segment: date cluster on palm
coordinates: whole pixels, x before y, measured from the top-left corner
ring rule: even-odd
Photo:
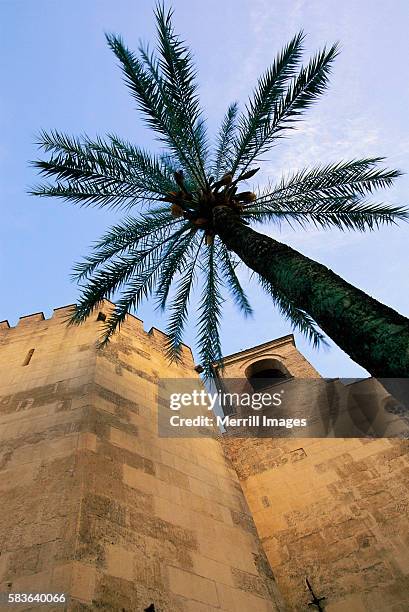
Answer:
[[[184,174],[181,170],[174,173],[174,178],[179,189],[168,193],[168,196],[163,200],[171,203],[171,214],[175,217],[182,217],[190,221],[193,227],[205,232],[206,245],[211,245],[214,240],[215,232],[213,222],[213,209],[218,206],[229,206],[239,217],[247,205],[256,200],[256,194],[250,191],[238,192],[238,182],[250,179],[260,168],[256,168],[240,174],[235,180],[230,172],[225,174],[216,182],[213,177],[209,177],[206,188],[190,192],[186,187]]]

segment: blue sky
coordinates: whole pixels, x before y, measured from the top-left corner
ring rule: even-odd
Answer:
[[[156,147],[151,135],[145,128],[126,89],[114,57],[105,44],[104,31],[120,32],[129,46],[137,47],[139,40],[152,41],[154,33],[153,1],[101,0],[0,0],[1,91],[0,192],[1,219],[0,234],[0,318],[15,324],[19,316],[42,310],[48,317],[54,307],[75,302],[78,292],[68,277],[73,263],[87,253],[89,244],[119,217],[105,210],[83,209],[58,201],[29,197],[25,190],[37,180],[28,162],[37,156],[35,141],[38,130],[55,128],[73,134],[85,133],[92,135],[114,132],[145,147]],[[409,4],[403,0],[386,3],[376,0],[286,0],[207,0],[203,3],[174,0],[175,26],[195,52],[203,106],[207,114],[210,135],[215,132],[229,102],[238,99],[243,105],[258,77],[282,46],[301,28],[307,33],[306,54],[336,40],[341,42],[342,52],[336,62],[329,91],[309,112],[297,131],[270,154],[260,181],[301,167],[364,156],[385,155],[389,165],[409,172],[409,137],[408,128],[409,84],[407,62],[409,55]],[[403,225],[368,234],[330,232],[267,228],[267,232],[320,262],[380,300],[409,317],[408,264],[409,225]],[[231,305],[226,304],[222,336],[225,355],[290,332],[289,326],[274,309],[271,303],[253,283],[250,293],[255,311],[254,319],[244,321]],[[316,351],[296,333],[297,345],[324,376],[360,376],[366,373],[336,347]],[[404,175],[392,190],[378,194],[380,200],[409,205],[409,176]],[[138,311],[147,329],[153,325],[164,328],[167,323],[149,302]],[[194,347],[194,325],[186,333],[186,341]]]

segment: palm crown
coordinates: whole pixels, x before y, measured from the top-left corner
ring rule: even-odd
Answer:
[[[257,194],[241,186],[258,172],[257,160],[295,125],[300,116],[326,89],[331,68],[337,53],[336,44],[319,52],[305,65],[301,65],[303,34],[296,34],[258,81],[253,95],[241,113],[236,102],[228,108],[215,143],[211,149],[198,99],[195,69],[190,51],[174,32],[171,20],[172,12],[159,5],[155,11],[158,39],[157,54],[141,46],[138,55],[129,50],[118,36],[108,34],[107,41],[120,63],[128,86],[148,124],[157,134],[164,148],[161,154],[154,155],[113,135],[97,139],[69,137],[56,131],[41,134],[40,145],[50,156],[34,163],[41,173],[54,179],[33,189],[32,193],[42,196],[56,196],[83,205],[115,207],[126,211],[126,217],[106,233],[93,247],[91,254],[75,267],[74,278],[82,284],[82,292],[71,321],[79,323],[86,319],[104,298],[115,297],[115,308],[105,323],[103,342],[108,341],[130,311],[137,308],[143,298],[154,295],[160,307],[168,309],[168,357],[178,359],[192,291],[199,282],[200,290],[197,322],[199,352],[207,376],[211,375],[211,364],[221,359],[219,328],[226,289],[246,316],[251,313],[251,307],[236,273],[238,260],[217,234],[213,220],[213,210],[219,206],[228,206],[243,224],[274,221],[285,221],[305,228],[309,224],[325,228],[366,230],[407,216],[403,208],[366,201],[373,190],[391,185],[400,172],[381,168],[382,158],[362,159],[303,170],[275,184],[270,184]],[[284,315],[316,344],[324,338],[312,319],[277,287],[256,275]]]

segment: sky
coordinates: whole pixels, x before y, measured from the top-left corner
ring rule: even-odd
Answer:
[[[20,316],[40,311],[50,317],[54,308],[76,302],[78,289],[69,278],[73,264],[87,254],[90,244],[121,216],[103,209],[81,208],[60,201],[30,197],[26,191],[39,180],[29,162],[39,157],[35,139],[40,130],[58,129],[73,135],[116,133],[142,147],[157,149],[157,144],[145,126],[127,90],[114,57],[105,42],[104,32],[120,33],[130,47],[137,48],[139,41],[154,41],[154,3],[150,0],[0,0],[0,46],[1,78],[0,111],[0,317],[15,325]],[[377,194],[377,201],[409,205],[409,85],[407,61],[409,54],[409,3],[403,0],[386,3],[379,0],[285,0],[207,0],[203,2],[173,0],[175,27],[193,50],[198,72],[202,105],[208,118],[209,135],[214,135],[229,103],[237,99],[243,107],[257,80],[286,42],[301,29],[307,34],[305,57],[325,45],[339,40],[342,51],[335,64],[328,92],[311,108],[297,130],[269,154],[259,181],[278,180],[282,175],[304,167],[368,156],[386,156],[388,166],[407,172],[392,189]],[[364,234],[268,227],[264,231],[320,262],[382,302],[409,316],[409,291],[408,264],[409,224]],[[229,354],[292,332],[290,327],[255,283],[247,284],[249,274],[242,274],[255,311],[253,318],[244,320],[231,303],[225,303],[222,331],[223,353]],[[296,344],[324,377],[364,377],[367,373],[331,342],[329,348],[315,349],[296,332]],[[154,325],[165,330],[167,320],[148,301],[137,313],[147,329]],[[195,348],[194,312],[186,334],[186,342]]]

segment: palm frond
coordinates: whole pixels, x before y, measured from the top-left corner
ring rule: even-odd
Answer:
[[[155,84],[166,112],[164,118],[168,125],[168,130],[172,133],[179,144],[179,148],[182,149],[182,154],[175,157],[175,152],[173,151],[174,158],[172,165],[175,170],[179,170],[182,164],[187,174],[187,181],[191,182],[193,191],[197,190],[199,186],[204,187],[205,184],[202,178],[200,169],[195,158],[195,148],[185,122],[181,116],[177,113],[177,109],[175,104],[171,97],[165,81],[161,73],[159,61],[149,49],[141,44],[139,50],[142,60],[144,68]],[[165,152],[165,158],[169,157]]]
[[[217,181],[223,174],[224,174],[231,170],[233,166],[233,161],[232,157],[233,153],[234,141],[236,130],[236,121],[238,110],[238,104],[235,102],[229,106],[220,128],[216,144],[215,153],[215,159],[212,166],[212,173]]]
[[[137,248],[144,249],[148,242],[159,243],[177,226],[184,222],[180,219],[174,219],[170,214],[168,209],[162,209],[150,210],[148,214],[142,215],[138,218],[127,217],[120,223],[110,228],[104,236],[92,246],[92,253],[74,266],[72,278],[79,283],[90,275],[95,269],[103,263],[113,257]]]
[[[177,251],[183,256],[184,250],[188,249],[193,236],[191,229],[181,228],[168,237],[161,246],[159,252],[155,252],[154,256],[150,255],[149,261],[144,260],[134,272],[132,276],[128,281],[120,297],[116,301],[114,310],[109,315],[104,326],[104,333],[101,342],[102,346],[106,344],[112,336],[120,327],[129,312],[138,308],[142,300],[153,294],[157,286],[161,284],[166,277],[164,270],[173,253]]]
[[[172,106],[164,87],[162,79],[154,69],[154,64],[148,70],[131,50],[126,47],[120,37],[111,34],[106,36],[108,44],[120,62],[125,77],[125,81],[137,103],[140,111],[144,114],[146,122],[158,135],[160,140],[167,145],[182,167],[186,168],[198,181],[200,176],[199,171],[191,155],[190,143],[186,142],[186,127],[180,124],[179,118],[175,104]]]
[[[260,284],[266,292],[272,299],[274,303],[286,320],[288,320],[294,329],[302,333],[312,344],[316,348],[324,345],[328,345],[324,335],[318,330],[314,321],[308,314],[299,308],[281,292],[278,288],[274,286],[261,276],[257,275],[258,280]]]
[[[40,148],[49,153],[56,159],[67,160],[68,176],[63,178],[72,178],[69,173],[71,160],[76,172],[74,178],[81,174],[82,168],[87,176],[90,171],[109,177],[122,179],[124,175],[143,190],[150,190],[154,193],[165,194],[176,186],[172,174],[159,158],[113,134],[108,135],[105,139],[98,137],[94,140],[85,135],[81,138],[76,138],[60,132],[53,130],[49,132],[41,131],[37,143]]]
[[[271,147],[275,139],[282,137],[284,130],[291,129],[299,118],[326,89],[333,62],[338,53],[338,47],[335,43],[329,50],[325,48],[314,56],[307,65],[302,67],[298,75],[293,77],[289,87],[275,102],[267,118],[261,121],[253,123],[252,138],[247,146],[237,146],[237,160],[235,166],[243,172],[264,153]],[[245,127],[242,133],[246,134]]]
[[[161,310],[165,309],[170,289],[176,275],[185,269],[192,254],[192,250],[197,246],[197,240],[193,240],[198,236],[195,228],[191,228],[168,256],[167,260],[163,266],[160,282],[155,293],[158,302],[158,306]]]
[[[220,266],[221,274],[221,278],[231,294],[237,306],[246,317],[252,315],[253,311],[246,295],[236,274],[236,268],[238,264],[232,260],[232,257],[224,244],[220,241],[217,245],[217,252],[218,262]]]
[[[181,354],[181,346],[183,338],[183,333],[188,317],[188,308],[190,296],[196,281],[196,269],[198,260],[204,240],[204,234],[201,239],[193,247],[197,250],[191,254],[191,260],[176,285],[174,296],[168,308],[169,315],[167,327],[166,331],[167,335],[167,340],[166,355],[170,361],[179,361]]]
[[[298,202],[278,203],[270,205],[267,211],[250,211],[243,216],[254,221],[263,221],[272,220],[277,223],[284,221],[291,226],[297,225],[305,230],[310,223],[317,228],[328,229],[333,227],[343,231],[350,230],[364,231],[377,229],[382,225],[395,224],[399,221],[409,220],[409,211],[403,207],[383,203],[367,202],[356,195],[340,197],[312,198],[305,197]]]
[[[106,140],[98,139],[94,141],[84,135],[82,140],[54,131],[49,133],[43,132],[40,136],[39,144],[47,152],[51,153],[49,160],[39,160],[32,163],[42,175],[56,179],[54,184],[44,183],[31,190],[34,195],[59,197],[84,205],[89,205],[128,208],[137,204],[159,200],[176,186],[172,176],[158,158],[113,136]]]
[[[198,347],[200,358],[204,368],[203,376],[207,379],[212,378],[212,363],[221,361],[222,357],[219,329],[221,319],[223,299],[220,289],[221,280],[217,268],[215,248],[214,242],[207,250],[206,259],[203,263],[202,270],[204,281],[198,310],[199,316],[197,324],[198,336]]]
[[[378,157],[374,158],[367,158],[319,166],[309,169],[303,169],[281,180],[271,193],[269,188],[258,198],[258,202],[263,202],[273,196],[279,196],[288,197],[294,194],[304,195],[312,192],[327,195],[353,195],[357,193],[364,195],[378,189],[392,186],[394,180],[402,174],[397,170],[389,170],[378,166],[385,158]]]
[[[207,142],[205,125],[199,103],[196,80],[196,73],[191,52],[178,37],[175,33],[172,24],[173,10],[165,12],[164,5],[158,4],[155,12],[158,38],[159,64],[165,89],[172,103],[172,111],[178,118],[178,124],[185,129],[184,138],[189,144],[195,165],[199,172],[202,187],[207,187],[207,178],[205,170],[205,165],[207,154]]]
[[[109,134],[106,141],[100,138],[94,141],[87,139],[86,143],[89,148],[101,155],[114,159],[123,164],[126,170],[130,167],[132,174],[136,174],[140,179],[143,185],[148,188],[154,193],[158,193],[165,194],[176,188],[176,186],[173,174],[162,160],[162,156],[156,156],[151,154],[114,134]]]
[[[141,249],[130,250],[127,254],[111,259],[102,268],[96,268],[83,285],[81,294],[70,322],[77,324],[83,322],[98,306],[104,298],[108,299],[123,286],[130,287],[128,294],[135,291],[135,304],[139,303],[141,296],[137,292],[143,291],[149,280],[165,261],[169,252],[171,252],[177,242],[189,228],[187,224],[170,234],[165,234],[160,241],[152,240]],[[146,282],[143,284],[144,277]]]
[[[53,183],[44,182],[31,188],[29,194],[41,197],[55,197],[85,207],[104,207],[110,209],[119,209],[128,210],[135,206],[143,206],[148,205],[155,201],[162,201],[162,199],[150,196],[130,186],[123,186],[104,184],[104,186],[100,186],[95,182],[87,184],[83,182],[79,184],[73,181],[68,185],[59,182]]]
[[[375,229],[381,225],[409,219],[406,208],[382,203],[367,202],[364,197],[378,189],[391,186],[396,178],[400,175],[400,171],[378,167],[383,158],[369,158],[327,165],[309,170],[304,169],[281,181],[275,188],[267,187],[261,195],[246,210],[244,215],[248,220],[261,221],[272,220],[276,222],[282,220],[305,227],[311,223],[317,227],[360,230]]]
[[[260,148],[260,143],[263,139],[265,132],[269,129],[272,117],[275,112],[288,80],[292,77],[301,57],[304,34],[300,32],[291,40],[278,56],[272,65],[259,79],[252,98],[246,107],[246,112],[242,114],[239,120],[238,133],[234,149],[235,158],[231,170],[233,174],[239,167],[244,166],[243,171],[247,168],[250,163],[256,158]]]

